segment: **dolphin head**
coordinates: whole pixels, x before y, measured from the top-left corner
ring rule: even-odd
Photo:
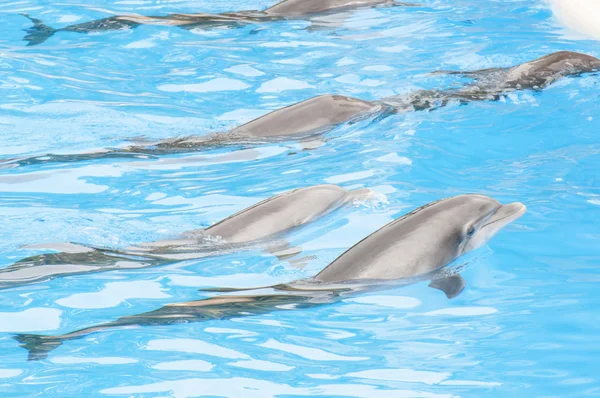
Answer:
[[[600,59],[592,56],[575,52],[564,51],[554,54],[565,63],[569,74],[574,74],[594,72],[600,70]]]
[[[590,73],[600,71],[600,59],[592,56],[580,53],[568,51],[559,51],[520,65],[510,69],[506,78],[505,86],[522,89],[529,88],[534,88],[538,89],[543,88],[566,76],[576,76],[585,73]]]
[[[529,74],[537,74],[551,81],[562,76],[578,75],[584,73],[596,72],[600,70],[600,59],[589,55],[570,51],[561,51],[550,54],[531,63],[532,68],[529,70]]]
[[[525,211],[525,206],[520,203],[515,203],[504,205],[489,197],[481,195],[470,194],[452,197],[427,204],[404,215],[376,231],[355,245],[331,263],[315,276],[313,280],[329,283],[356,280],[397,280],[426,275],[441,269],[462,255],[483,245],[505,226],[520,217]]]
[[[460,233],[459,255],[463,254],[476,249],[487,243],[495,234],[507,225],[519,218],[525,213],[526,207],[521,203],[517,202],[504,205],[497,201],[489,197],[482,195],[462,195],[456,198],[462,200],[461,211],[464,217],[464,222]]]

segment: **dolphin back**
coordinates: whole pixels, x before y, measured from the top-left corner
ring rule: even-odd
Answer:
[[[268,138],[273,137],[283,137],[308,135],[325,131],[336,125],[352,120],[360,116],[376,111],[380,106],[370,102],[340,95],[332,95],[328,94],[315,97],[272,112],[234,129],[231,133],[237,135]]]
[[[321,13],[343,9],[347,9],[363,7],[371,7],[381,5],[400,5],[395,0],[285,0],[265,10],[264,13],[270,16],[291,17]]]
[[[541,89],[546,87],[563,77],[570,76],[575,76],[600,70],[600,60],[594,57],[584,54],[568,51],[559,51],[539,58],[535,60],[516,66],[509,71],[506,84],[507,87],[513,87],[536,89]]]
[[[346,203],[351,195],[347,190],[338,186],[325,184],[303,188],[286,192],[267,199],[241,211],[206,229],[203,233],[215,237],[220,237],[228,243],[239,243],[255,241],[279,234],[309,222],[332,211]]]
[[[319,282],[330,283],[358,280],[398,280],[426,275],[446,265],[458,256],[458,243],[460,243],[460,232],[464,224],[462,214],[467,210],[463,205],[462,198],[459,196],[431,203],[421,207],[384,226],[349,249],[321,271],[314,279]]]

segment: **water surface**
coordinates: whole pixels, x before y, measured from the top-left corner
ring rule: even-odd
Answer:
[[[66,277],[37,285],[2,291],[0,310],[0,389],[3,397],[145,396],[225,396],[229,397],[310,396],[345,397],[552,397],[600,395],[600,330],[597,319],[600,254],[600,204],[599,77],[585,76],[562,80],[540,93],[518,92],[499,102],[482,102],[342,126],[329,133],[325,146],[305,152],[294,142],[259,146],[249,159],[234,161],[222,156],[237,148],[145,159],[109,159],[66,164],[52,163],[0,170],[0,263],[2,267],[38,251],[22,249],[25,244],[66,241],[118,248],[145,241],[173,237],[183,231],[205,227],[260,200],[286,190],[318,183],[335,183],[349,189],[369,186],[388,198],[375,204],[354,206],[331,215],[294,233],[289,240],[315,259],[300,269],[258,250],[181,263],[162,268]],[[6,1],[0,5],[0,125],[2,158],[85,151],[121,145],[136,137],[150,140],[227,130],[270,111],[322,93],[337,93],[370,100],[423,88],[444,88],[464,81],[456,77],[427,75],[437,69],[474,69],[515,65],[558,50],[574,50],[600,56],[600,44],[565,33],[545,3],[520,1],[424,1],[425,7],[363,10],[312,22],[290,21],[223,30],[193,31],[146,25],[134,30],[83,35],[61,31],[42,45],[26,47],[21,29],[32,26],[20,13],[29,13],[55,28],[120,13],[218,12],[268,7],[273,1],[87,1],[67,0],[54,4],[39,0]],[[465,293],[451,301],[425,283],[352,298],[334,305],[223,321],[109,331],[66,343],[41,362],[26,362],[26,353],[12,338],[14,333],[58,334],[178,302],[202,298],[199,287],[258,286],[312,276],[358,240],[411,209],[440,198],[467,192],[483,193],[504,202],[522,201],[529,211],[470,258]]]

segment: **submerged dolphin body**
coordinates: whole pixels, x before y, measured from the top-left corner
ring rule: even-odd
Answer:
[[[443,71],[433,72],[437,74],[443,74],[460,75],[475,79],[474,83],[455,89],[437,91],[433,90],[425,90],[417,91],[406,96],[398,96],[382,99],[380,102],[398,110],[425,110],[444,106],[453,101],[465,103],[475,101],[498,100],[503,96],[518,90],[542,90],[563,77],[573,76],[600,71],[600,59],[584,54],[568,51],[559,51],[513,67],[505,68],[494,68],[472,71]]]
[[[446,272],[443,268],[458,257],[483,245],[501,229],[524,214],[525,206],[520,203],[503,205],[491,198],[480,195],[462,195],[425,205],[390,223],[355,245],[331,263],[313,278],[265,288],[247,289],[243,295],[223,295],[201,300],[167,305],[159,309],[138,315],[122,317],[115,321],[56,336],[47,336],[24,334],[15,337],[29,352],[29,360],[44,359],[50,351],[59,346],[65,341],[80,338],[92,333],[118,327],[167,325],[229,318],[267,313],[276,310],[306,308],[338,301],[342,297],[365,290],[374,289],[391,283],[408,284],[424,280],[432,280],[430,286],[444,291],[448,298],[456,297],[464,288],[465,282],[459,274]],[[271,289],[270,294],[250,291]],[[235,291],[236,289],[222,289],[219,291]]]
[[[228,133],[214,134],[208,137],[202,136],[194,136],[162,141],[157,143],[141,146],[132,146],[124,149],[128,152],[150,154],[166,154],[192,150],[203,147],[211,147],[224,144],[246,144],[269,141],[280,141],[292,139],[304,140],[329,130],[338,125],[346,122],[359,120],[370,115],[382,112],[383,106],[359,99],[338,95],[325,94],[305,100],[271,112],[234,129]]]
[[[231,145],[255,145],[260,143],[295,139],[300,141],[309,139],[319,134],[329,130],[340,124],[359,120],[368,116],[382,113],[387,106],[345,96],[327,94],[311,98],[271,112],[234,129],[227,133],[214,133],[207,136],[192,136],[169,139],[162,141],[80,154],[52,154],[23,158],[9,159],[0,161],[0,169],[53,162],[73,162],[109,158],[133,158],[190,152],[205,150]]]
[[[241,211],[204,230],[188,231],[183,238],[146,243],[120,250],[111,250],[87,247],[71,244],[61,244],[53,248],[62,250],[61,253],[44,254],[26,258],[8,267],[0,269],[0,289],[14,287],[53,279],[60,276],[77,274],[101,272],[118,269],[134,269],[151,267],[183,260],[199,258],[237,250],[267,246],[275,243],[274,251],[278,250],[276,239],[286,232],[315,220],[355,200],[366,200],[372,192],[368,189],[347,190],[335,185],[318,185],[286,192],[265,200]]]
[[[164,16],[120,15],[68,26],[60,29],[54,29],[44,24],[41,20],[24,15],[34,23],[33,27],[26,29],[27,34],[23,40],[28,41],[28,46],[40,44],[58,32],[91,33],[135,28],[141,25],[151,25],[174,26],[186,29],[220,27],[228,27],[233,28],[255,23],[294,19],[300,19],[326,13],[339,12],[359,8],[389,6],[410,6],[411,4],[403,3],[392,0],[285,0],[263,11],[246,11],[217,14],[196,13],[192,14],[172,14]]]
[[[274,111],[234,129],[228,133],[216,133],[205,136],[193,136],[169,139],[154,143],[135,145],[117,149],[109,149],[96,152],[64,155],[52,154],[31,157],[8,159],[0,161],[0,169],[53,162],[73,162],[109,158],[132,158],[200,151],[230,145],[255,145],[261,143],[294,139],[302,141],[323,133],[343,123],[356,121],[368,117],[385,117],[391,114],[423,110],[431,110],[445,106],[452,102],[466,103],[475,101],[496,100],[516,90],[540,90],[561,78],[600,71],[600,59],[587,55],[573,52],[563,51],[550,54],[535,60],[510,68],[499,68],[465,72],[455,71],[434,72],[466,76],[475,79],[475,82],[457,89],[439,90],[420,90],[409,94],[385,98],[372,102],[340,95],[324,94]]]

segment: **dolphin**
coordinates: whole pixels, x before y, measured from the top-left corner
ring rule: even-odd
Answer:
[[[227,133],[217,133],[208,137],[200,136],[194,136],[162,141],[142,146],[130,146],[123,150],[127,152],[150,154],[169,154],[175,152],[186,151],[204,146],[212,147],[223,143],[234,144],[243,144],[280,141],[295,139],[300,141],[310,139],[343,123],[360,120],[372,115],[382,113],[384,106],[359,99],[340,95],[325,94],[308,99],[271,112],[234,129]]]
[[[13,287],[50,280],[65,275],[103,272],[118,269],[136,269],[162,265],[179,261],[204,257],[252,248],[264,247],[282,258],[297,254],[279,239],[283,234],[326,215],[349,203],[368,199],[372,194],[371,189],[359,189],[350,191],[335,185],[323,184],[285,192],[260,202],[237,213],[205,229],[185,232],[181,238],[139,244],[122,250],[113,250],[67,243],[44,245],[33,245],[26,248],[51,248],[63,252],[38,255],[26,258],[10,266],[0,269],[0,289]]]
[[[521,203],[502,204],[488,196],[469,194],[445,199],[425,205],[384,226],[349,249],[312,278],[263,288],[239,289],[208,289],[208,291],[237,292],[242,294],[219,295],[211,298],[188,302],[169,304],[156,310],[136,315],[122,317],[112,322],[85,328],[61,335],[51,336],[22,334],[14,336],[29,353],[29,360],[44,359],[50,351],[67,341],[112,328],[166,325],[232,318],[266,313],[278,310],[305,308],[334,303],[344,297],[365,291],[431,280],[429,286],[443,291],[448,298],[454,298],[462,292],[467,282],[457,273],[445,267],[462,255],[482,246],[504,227],[522,216],[527,208]]]
[[[272,142],[289,140],[308,141],[340,124],[358,121],[368,117],[385,113],[387,106],[341,95],[325,94],[308,99],[271,112],[234,129],[226,133],[214,133],[202,136],[191,136],[168,139],[161,141],[78,154],[47,154],[38,156],[0,160],[0,169],[53,162],[73,162],[109,158],[135,158],[207,150],[229,145],[254,145],[266,142]]]
[[[199,13],[187,14],[181,13],[162,16],[145,16],[134,14],[113,16],[93,21],[76,24],[57,29],[45,25],[41,20],[22,14],[33,22],[33,27],[26,29],[27,34],[24,39],[28,46],[41,44],[58,32],[66,32],[87,33],[129,29],[144,25],[174,26],[186,29],[221,27],[235,28],[250,24],[293,19],[304,19],[312,16],[361,8],[376,7],[407,6],[415,6],[412,4],[404,3],[393,0],[285,0],[263,11],[254,10],[216,14]]]
[[[394,114],[426,110],[434,110],[454,102],[465,104],[476,101],[495,101],[512,92],[519,90],[541,90],[561,78],[600,71],[600,59],[576,52],[561,51],[509,68],[496,68],[473,71],[438,71],[434,74],[463,75],[476,81],[457,89],[435,90],[419,90],[408,94],[389,97],[373,101],[367,101],[342,95],[326,94],[314,97],[274,111],[234,129],[227,133],[215,133],[203,136],[191,136],[168,139],[161,141],[79,154],[53,154],[0,160],[0,169],[53,162],[73,162],[109,158],[134,158],[200,151],[231,145],[255,145],[267,142],[291,140],[306,141],[312,139],[343,123],[351,123],[370,117],[376,121]]]
[[[396,6],[410,6],[414,4],[400,2],[393,0],[285,0],[265,10],[263,13],[271,17],[277,17],[287,19],[292,19],[305,17],[317,14],[329,13],[350,10],[358,8]]]
[[[495,101],[512,92],[520,90],[531,90],[540,91],[563,77],[572,76],[577,76],[587,73],[592,73],[600,71],[600,59],[586,54],[568,51],[559,51],[513,67],[505,68],[492,68],[473,71],[438,71],[433,74],[442,74],[459,75],[474,79],[474,83],[466,85],[460,88],[437,91],[433,90],[425,90],[417,91],[406,96],[395,96],[378,101],[398,111],[434,109],[446,105],[452,101],[464,103],[475,101],[491,100]]]

